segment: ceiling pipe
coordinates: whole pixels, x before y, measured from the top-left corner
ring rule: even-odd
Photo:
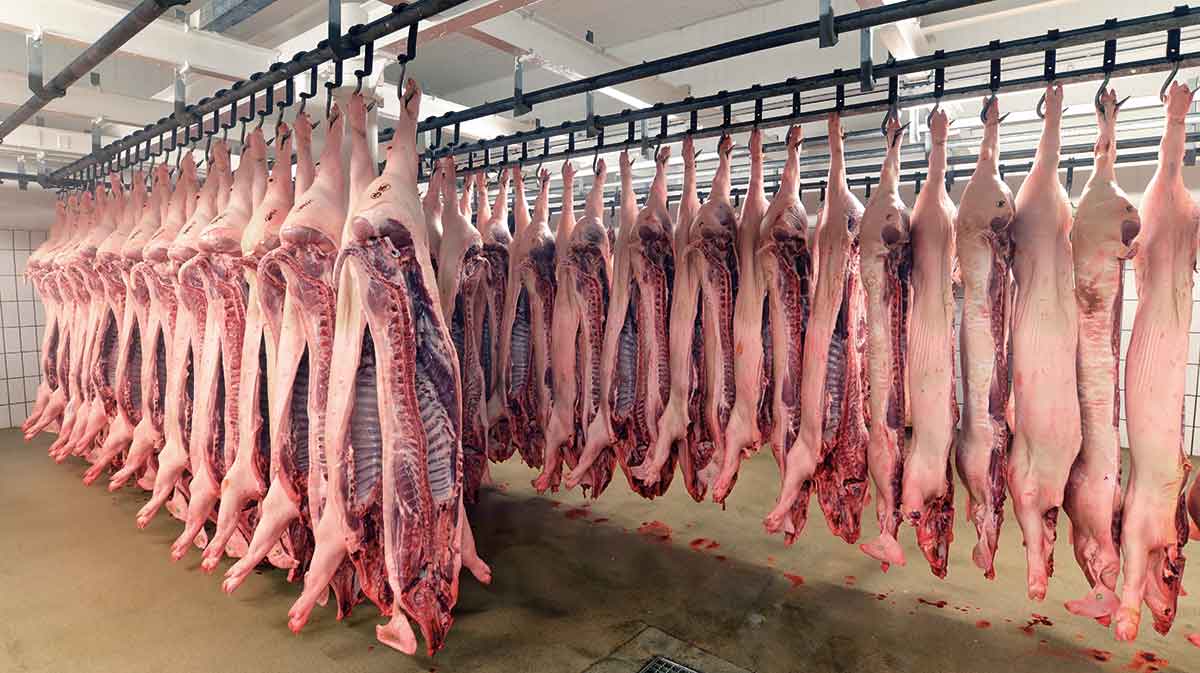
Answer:
[[[189,0],[144,0],[69,64],[29,99],[19,107],[0,124],[0,143],[9,134],[44,108],[52,99],[64,96],[69,87],[93,69],[172,7],[186,4]]]

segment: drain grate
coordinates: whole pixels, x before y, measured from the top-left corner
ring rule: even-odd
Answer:
[[[701,673],[701,672],[664,657],[656,655],[649,660],[637,673]]]

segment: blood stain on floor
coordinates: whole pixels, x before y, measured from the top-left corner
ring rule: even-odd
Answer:
[[[645,522],[638,528],[638,532],[659,542],[671,542],[672,532],[671,527],[660,521],[655,520],[653,521]]]
[[[573,507],[565,512],[565,517],[570,520],[585,519],[590,513],[586,507]]]
[[[1124,668],[1129,671],[1135,671],[1141,673],[1154,673],[1160,670],[1169,664],[1168,660],[1160,658],[1152,652],[1139,650],[1135,654],[1131,660]]]

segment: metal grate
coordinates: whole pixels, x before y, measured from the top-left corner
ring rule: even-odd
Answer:
[[[695,669],[685,666],[667,658],[657,655],[653,657],[640,669],[638,673],[702,673]]]

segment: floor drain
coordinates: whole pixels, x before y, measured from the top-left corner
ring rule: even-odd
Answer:
[[[649,660],[637,673],[701,673],[701,672],[667,658],[656,655]]]

